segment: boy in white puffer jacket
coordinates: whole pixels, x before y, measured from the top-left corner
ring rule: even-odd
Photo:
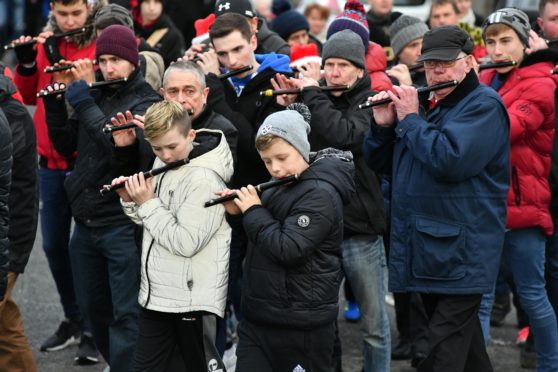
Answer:
[[[214,198],[214,192],[223,189],[233,173],[233,159],[224,136],[221,131],[205,130],[193,131],[188,113],[176,102],[164,101],[153,105],[146,112],[144,134],[157,157],[153,167],[157,168],[188,157],[189,163],[146,180],[142,173],[113,180],[113,184],[126,182],[126,187],[118,190],[125,213],[135,222],[144,226],[142,250],[141,284],[139,298],[141,307],[139,319],[139,335],[134,358],[133,371],[164,370],[175,346],[178,345],[185,363],[195,371],[225,369],[215,347],[216,316],[223,317],[227,293],[229,250],[231,231],[225,219],[224,207],[203,208],[204,201]]]

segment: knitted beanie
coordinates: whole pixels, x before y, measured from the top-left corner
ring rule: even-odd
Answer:
[[[327,40],[334,34],[345,29],[350,29],[359,35],[364,46],[365,52],[368,50],[369,36],[369,29],[364,8],[361,2],[357,0],[348,0],[345,5],[344,10],[341,14],[330,23],[327,32]]]
[[[131,14],[127,9],[120,5],[113,3],[111,3],[99,9],[95,14],[94,21],[94,25],[95,29],[103,30],[108,27],[112,25],[117,25],[117,24],[126,26],[133,30],[134,26]]]
[[[111,25],[105,29],[96,41],[96,59],[99,60],[100,55],[113,55],[128,61],[137,67],[139,63],[139,56],[136,38],[130,28],[122,25]]]
[[[272,7],[272,12],[276,15],[275,19],[271,23],[271,29],[276,32],[279,36],[285,40],[287,40],[290,35],[301,30],[309,30],[309,25],[307,20],[302,14],[295,10],[291,9],[291,3],[287,0],[273,0]]]
[[[348,29],[346,29],[336,33],[327,40],[322,49],[322,61],[324,62],[329,58],[341,58],[349,61],[359,68],[365,69],[365,50],[359,35]]]
[[[389,29],[390,39],[394,54],[397,57],[407,44],[421,37],[429,30],[427,25],[419,19],[408,15],[401,15],[392,24]]]
[[[288,106],[286,110],[279,111],[267,116],[257,132],[256,139],[261,136],[269,134],[282,138],[294,147],[303,157],[309,163],[310,145],[308,139],[308,134],[310,131],[310,126],[309,124],[311,116],[310,112],[307,106],[299,103],[295,103]]]
[[[527,47],[529,44],[529,34],[530,28],[529,18],[526,13],[516,8],[501,8],[488,16],[482,25],[482,34],[484,39],[485,37],[486,30],[488,26],[499,23],[504,24],[512,28],[517,34],[522,43]]]

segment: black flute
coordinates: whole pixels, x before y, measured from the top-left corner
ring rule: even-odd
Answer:
[[[83,28],[78,29],[62,33],[54,34],[50,37],[56,38],[60,38],[73,35],[78,34],[85,32],[87,28],[83,26]],[[32,45],[38,42],[35,40],[30,40],[30,41],[19,43],[11,43],[7,45],[4,46],[4,50],[14,49],[15,48]]]
[[[450,80],[452,81],[445,82],[430,86],[423,87],[417,88],[417,93],[421,94],[426,93],[437,90],[446,88],[457,85],[459,82],[456,80]],[[393,100],[391,98],[387,98],[374,102],[368,101],[358,106],[359,109],[364,109],[385,104],[389,103]]]
[[[276,180],[270,181],[254,186],[256,190],[260,193],[267,189],[278,186],[295,181],[299,179],[299,175],[296,174],[291,176]],[[205,208],[213,206],[228,201],[235,199],[238,195],[236,193],[232,194],[207,201],[204,205]]]
[[[408,67],[409,72],[415,71],[420,69],[424,68],[424,67],[423,63],[419,63],[409,66]],[[388,72],[391,68],[387,70]]]
[[[94,88],[111,85],[125,83],[127,80],[127,78],[120,78],[122,79],[118,79],[98,82],[90,83],[88,84],[90,88]],[[53,91],[50,92],[48,91],[36,93],[38,98],[54,95],[63,94],[65,93],[67,89],[61,89]]]
[[[167,171],[181,166],[189,163],[189,159],[186,158],[172,163],[167,164],[164,166],[150,170],[151,171],[144,172],[145,179],[150,178]],[[106,194],[121,188],[125,187],[125,182],[113,185],[107,185],[103,186],[103,188],[99,190],[100,194],[104,196]]]
[[[517,62],[515,61],[508,61],[506,62],[490,63],[480,64],[479,67],[479,71],[486,69],[495,68],[508,67],[517,65]]]
[[[249,65],[240,68],[236,70],[233,70],[223,74],[219,75],[218,74],[218,78],[221,80],[224,80],[230,77],[246,72],[252,70],[253,66]]]
[[[53,66],[49,66],[44,69],[44,72],[47,73],[53,73],[68,70],[74,67],[75,67],[72,63],[71,65]],[[99,63],[95,60],[92,61],[93,65],[97,65]]]
[[[107,124],[106,126],[102,128],[103,133],[111,133],[117,131],[133,128],[137,127],[137,125],[132,123],[128,123],[130,124],[125,124],[116,126],[111,124]],[[187,111],[189,116],[193,115],[194,111],[193,110],[189,110]]]
[[[290,89],[283,89],[275,90],[269,89],[264,91],[260,91],[260,96],[270,97],[285,94],[300,94],[307,88],[292,88]],[[349,86],[345,85],[343,86],[321,86],[318,88],[322,91],[345,91],[349,89]]]

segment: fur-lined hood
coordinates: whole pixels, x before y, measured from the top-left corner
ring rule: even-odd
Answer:
[[[88,17],[85,24],[86,30],[84,33],[71,36],[72,41],[81,48],[87,45],[92,42],[95,38],[94,18],[97,11],[108,4],[108,0],[88,0],[88,5],[93,4],[91,13]],[[53,14],[50,10],[48,17],[47,23],[43,30],[44,31],[52,31],[56,33],[60,32]]]

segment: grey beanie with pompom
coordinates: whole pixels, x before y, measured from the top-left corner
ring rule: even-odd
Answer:
[[[310,111],[306,105],[299,103],[294,103],[288,106],[286,110],[280,111],[267,116],[257,132],[256,139],[261,136],[269,134],[282,138],[294,147],[303,157],[309,163],[310,145],[308,139],[308,133],[310,133],[310,124],[311,115]]]

